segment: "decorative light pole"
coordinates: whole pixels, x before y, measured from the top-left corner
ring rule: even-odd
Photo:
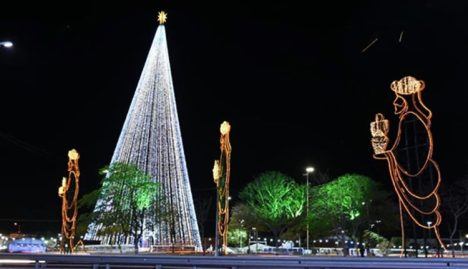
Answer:
[[[222,241],[222,251],[225,256],[227,253],[227,241],[229,217],[229,193],[230,171],[231,147],[229,137],[231,126],[226,120],[221,125],[220,130],[221,134],[220,141],[220,146],[221,152],[219,160],[215,160],[213,171],[213,175],[214,181],[217,187],[217,197],[216,205],[217,213],[216,217],[215,246],[215,255],[218,255],[219,238],[221,237]]]
[[[306,249],[309,250],[309,174],[315,171],[314,167],[307,167],[306,170],[306,224]]]
[[[68,177],[63,177],[61,185],[58,190],[58,194],[62,199],[62,211],[61,209],[62,216],[61,239],[60,246],[62,254],[66,252],[66,246],[68,246],[70,254],[74,252],[74,239],[76,227],[76,222],[78,213],[77,208],[77,201],[79,190],[79,179],[80,173],[78,164],[79,156],[78,152],[74,149],[73,149],[68,152],[69,161],[68,162]]]

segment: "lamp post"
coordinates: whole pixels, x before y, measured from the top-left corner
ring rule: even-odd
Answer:
[[[459,245],[461,249],[461,256],[463,259],[464,253],[464,243],[465,243],[462,239],[459,243]]]
[[[258,234],[256,228],[257,227],[252,227],[253,232],[253,236],[255,244],[256,248],[255,246],[256,252],[255,252],[257,255],[258,251],[258,238],[257,240]]]
[[[213,170],[213,178],[216,185],[217,194],[216,201],[216,228],[215,232],[216,236],[215,241],[215,256],[218,256],[218,243],[220,238],[222,241],[222,254],[227,256],[228,235],[229,213],[229,201],[232,199],[229,195],[230,169],[231,151],[231,145],[229,141],[229,137],[231,126],[226,120],[221,125],[220,129],[221,137],[220,139],[221,149],[220,159],[216,160]]]
[[[306,170],[306,224],[306,246],[307,252],[309,249],[309,217],[308,219],[309,213],[309,174],[315,171],[314,167],[307,167]]]
[[[241,219],[240,222],[241,229],[240,227],[239,231],[240,229],[239,236],[239,248],[242,249],[242,234],[244,230],[243,227],[244,219]]]
[[[431,238],[431,228],[430,228],[432,224],[432,221],[427,221],[427,226],[429,227],[428,232],[428,240],[427,245],[423,246],[425,247],[425,256],[427,259],[428,251],[428,245],[430,244]]]
[[[68,177],[63,177],[61,186],[58,189],[58,195],[62,201],[62,217],[61,238],[62,236],[60,247],[62,253],[73,253],[75,245],[74,239],[78,214],[77,205],[77,200],[79,192],[79,179],[80,175],[79,164],[79,153],[74,149],[67,152],[69,160],[67,165]]]
[[[18,235],[21,234],[21,227],[19,223],[18,222],[14,222],[14,226],[17,226],[17,233]]]
[[[379,225],[381,222],[381,220],[376,220],[377,232],[377,234],[381,235],[380,234],[380,225]]]
[[[463,242],[462,240],[461,244],[462,242],[462,258],[464,257],[463,246],[464,248],[464,243],[468,241]],[[468,239],[468,234],[465,234],[465,238]]]

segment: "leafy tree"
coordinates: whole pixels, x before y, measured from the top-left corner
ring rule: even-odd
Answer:
[[[260,231],[269,231],[269,228],[258,221],[257,217],[254,212],[251,211],[250,207],[243,203],[239,202],[232,207],[231,212],[230,222],[229,226],[233,228],[237,228],[244,227],[247,231],[255,227]]]
[[[378,211],[386,209],[388,211],[391,205],[389,198],[389,193],[381,190],[379,185],[368,177],[360,174],[345,174],[332,181],[322,185],[312,188],[312,200],[311,204],[309,218],[311,230],[318,234],[323,235],[331,232],[337,236],[344,243],[346,233],[359,240],[363,238],[356,238],[358,234],[361,236],[363,230],[372,228],[371,223],[375,226],[374,221],[382,222],[385,214],[380,214],[381,219],[377,219]]]
[[[103,227],[100,231],[100,235],[112,236],[114,242],[120,246],[122,240],[129,237],[133,239],[133,243],[135,247],[135,253],[138,253],[139,242],[143,234],[143,223],[146,211],[151,208],[156,198],[158,183],[153,182],[150,176],[138,169],[135,165],[123,163],[114,163],[101,169],[99,173],[104,176],[101,187],[86,196],[84,196],[80,202],[81,206],[89,205],[98,195],[100,199],[90,217],[94,223]]]
[[[247,231],[243,228],[234,228],[230,227],[230,228],[228,231],[228,245],[233,246],[241,247],[246,245],[247,238]]]
[[[78,238],[84,237],[87,231],[88,227],[93,220],[93,210],[99,197],[99,189],[86,194],[80,199],[78,201],[78,208],[80,209],[80,213],[78,217],[77,224],[76,234]]]
[[[252,182],[251,182],[241,191],[240,196],[246,210],[245,219],[250,221],[252,225],[256,225],[257,229],[260,227],[265,227],[272,232],[276,243],[279,236],[295,224],[300,221],[304,210],[305,202],[305,187],[296,183],[293,179],[279,172],[273,171],[269,171],[261,174]],[[253,214],[254,218],[251,217]]]
[[[333,223],[341,223],[344,229],[344,221],[351,221],[356,219],[363,214],[365,209],[364,204],[369,198],[369,193],[372,187],[373,182],[367,177],[361,175],[351,174],[346,174],[326,184],[322,185],[317,188],[313,189],[313,201],[311,207],[311,211],[316,219],[326,217],[332,220]]]
[[[249,239],[249,232],[252,227],[256,227],[257,222],[254,215],[250,212],[248,207],[242,203],[238,203],[231,208],[231,214],[229,226],[230,228],[228,232],[228,245],[242,245],[246,246]],[[265,231],[268,230],[266,227],[259,227],[259,230]]]
[[[382,236],[374,232],[367,230],[365,230],[363,235],[363,239],[368,247],[371,244],[375,245],[385,257],[388,255],[391,247],[391,244],[389,240]],[[370,254],[368,251],[368,255]]]

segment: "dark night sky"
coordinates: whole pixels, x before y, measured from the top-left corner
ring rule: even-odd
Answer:
[[[385,163],[372,159],[369,126],[376,112],[385,113],[394,130],[398,119],[393,114],[391,82],[409,74],[426,81],[425,102],[434,113],[432,129],[435,141],[434,159],[439,162],[445,181],[452,181],[466,174],[468,144],[463,142],[467,117],[465,110],[468,96],[465,74],[467,70],[468,6],[461,1],[424,1],[331,1],[310,2],[308,6],[290,1],[248,4],[233,1],[216,4],[169,1],[134,1],[130,4],[113,3],[105,7],[80,1],[60,5],[43,3],[34,6],[18,3],[2,8],[0,18],[0,40],[11,40],[16,43],[13,49],[0,48],[0,145],[1,159],[0,232],[12,232],[14,219],[22,221],[25,232],[32,232],[39,224],[59,229],[60,201],[56,193],[62,177],[66,175],[68,149],[76,148],[81,155],[81,192],[85,193],[97,187],[100,180],[97,171],[110,161],[157,26],[157,11],[164,10],[169,14],[166,28],[173,79],[190,179],[195,197],[213,187],[211,168],[219,153],[219,125],[225,119],[232,124],[232,190],[234,194],[257,175],[265,170],[279,170],[301,181],[304,168],[309,164],[333,177],[350,172],[365,174],[387,185],[389,181]],[[361,51],[377,37],[376,42],[363,53]],[[26,220],[44,220],[40,224]],[[402,43],[398,39],[403,30]]]

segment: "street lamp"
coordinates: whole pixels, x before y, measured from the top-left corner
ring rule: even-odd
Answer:
[[[431,228],[432,222],[433,221],[427,221],[427,225],[429,228]],[[431,229],[430,229],[429,230],[429,243],[431,239]]]
[[[253,233],[253,237],[255,244],[256,248],[255,246],[256,252],[254,253],[258,253],[258,231],[257,233],[256,227],[252,227]],[[250,249],[250,246],[249,247]]]
[[[242,232],[244,231],[243,228],[244,219],[241,219],[240,222],[240,226],[241,226],[239,234],[239,246],[241,250],[242,248]]]
[[[306,170],[306,224],[306,249],[309,250],[309,217],[308,219],[309,213],[309,174],[315,171],[314,167],[307,167]]]
[[[464,243],[465,243],[462,239],[459,243],[459,245],[461,249],[461,257],[465,256],[464,255]]]
[[[21,227],[19,223],[18,222],[14,222],[14,226],[17,226],[17,234],[21,234]]]
[[[380,224],[382,221],[378,219],[378,220],[375,221],[375,224],[371,224],[375,227],[376,227],[376,233],[380,235]]]
[[[13,43],[9,41],[2,41],[4,42],[0,42],[0,47],[2,47],[9,48],[13,46]]]
[[[429,227],[428,232],[428,236],[429,234],[428,239],[427,246],[423,246],[425,247],[425,256],[427,259],[428,251],[428,247],[430,243],[431,239],[431,226],[433,222],[432,221],[428,221],[426,222],[428,227]]]
[[[463,258],[464,256],[463,248],[466,241],[465,242],[463,241],[459,242],[461,243],[461,249],[462,253],[461,254]],[[465,238],[468,239],[468,234],[465,234]]]

